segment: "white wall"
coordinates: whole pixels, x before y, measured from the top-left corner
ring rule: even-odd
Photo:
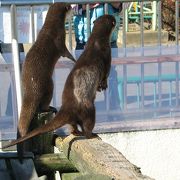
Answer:
[[[110,144],[116,148],[132,163],[136,165],[141,168],[142,173],[158,180],[180,180],[180,129],[175,130],[164,130],[152,131],[130,132],[123,133],[103,134],[99,134],[102,140]]]

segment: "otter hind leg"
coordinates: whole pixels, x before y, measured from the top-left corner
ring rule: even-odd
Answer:
[[[70,125],[70,130],[71,134],[72,134],[76,136],[83,136],[83,132],[79,131],[78,126],[79,125],[74,123]]]
[[[90,108],[86,115],[82,120],[82,129],[85,137],[86,135],[86,138],[92,138],[94,135],[92,132],[95,125],[95,108],[94,106]]]

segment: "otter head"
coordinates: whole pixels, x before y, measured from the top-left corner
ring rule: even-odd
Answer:
[[[97,19],[94,22],[94,26],[93,31],[97,33],[98,35],[99,31],[103,36],[105,35],[110,36],[112,32],[116,25],[116,21],[114,17],[115,16],[109,15],[105,15],[101,16]]]
[[[50,18],[57,19],[65,18],[63,19],[65,19],[67,15],[68,15],[72,8],[71,8],[70,4],[66,3],[57,2],[53,4],[49,7],[49,9],[47,15],[47,17],[50,16]]]

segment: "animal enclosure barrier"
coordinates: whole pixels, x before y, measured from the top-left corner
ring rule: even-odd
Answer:
[[[164,43],[163,38],[163,33],[161,15],[161,1],[138,1],[136,15],[138,15],[138,25],[139,29],[137,38],[139,43],[132,47],[128,45],[128,28],[133,12],[128,11],[127,4],[130,1],[122,0],[123,4],[123,8],[121,14],[121,23],[118,40],[122,42],[117,49],[112,48],[112,67],[109,82],[109,89],[105,92],[97,93],[96,104],[96,117],[97,121],[95,129],[96,132],[112,132],[132,130],[158,129],[161,128],[179,128],[179,122],[178,118],[179,114],[179,56],[179,1],[175,0],[175,36],[175,40],[171,42],[168,41]],[[16,137],[16,131],[18,116],[19,98],[17,98],[18,89],[20,87],[20,80],[18,77],[19,70],[15,68],[13,62],[17,65],[24,60],[27,50],[27,44],[32,44],[35,40],[40,29],[44,21],[49,5],[54,2],[66,2],[76,4],[86,4],[86,11],[88,32],[88,36],[90,33],[89,4],[96,1],[50,1],[46,0],[34,1],[11,1],[5,0],[0,2],[0,33],[1,47],[9,43],[14,39],[18,44],[22,44],[25,52],[21,52],[21,48],[17,49],[13,48],[14,52],[20,51],[20,57],[16,57],[12,54],[11,47],[9,53],[2,48],[0,56],[0,82],[1,86],[0,99],[0,139],[12,139]],[[61,58],[57,64],[54,74],[54,78],[55,86],[53,99],[51,105],[59,108],[61,104],[61,93],[67,76],[70,70],[74,65],[66,59]],[[72,15],[68,20],[66,25],[67,31],[67,44],[74,55],[82,52],[74,49],[74,29],[72,21],[73,12]],[[145,21],[148,17],[152,20],[151,24],[153,33],[155,33],[155,39],[151,44],[147,41],[145,36],[147,32],[151,33],[145,29]],[[112,2],[109,0],[99,1],[105,4],[105,13],[107,13],[107,3]],[[151,4],[152,10],[147,9],[147,3]],[[131,1],[128,7],[132,5]]]

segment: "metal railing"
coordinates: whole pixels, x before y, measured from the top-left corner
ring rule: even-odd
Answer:
[[[169,42],[165,45],[162,43],[162,24],[161,13],[162,1],[147,1],[152,3],[157,6],[153,19],[157,20],[153,26],[156,31],[156,41],[151,47],[145,40],[144,19],[143,4],[145,1],[140,1],[140,7],[139,42],[141,42],[134,47],[128,47],[128,34],[127,30],[128,22],[128,17],[126,3],[131,2],[128,0],[122,0],[117,2],[123,2],[122,17],[122,27],[120,27],[122,43],[118,49],[117,57],[113,57],[112,66],[117,70],[117,77],[118,95],[120,100],[118,109],[111,108],[112,90],[111,84],[108,90],[103,94],[98,94],[96,103],[97,109],[97,122],[96,131],[102,131],[133,130],[142,129],[178,127],[178,121],[173,119],[168,124],[158,124],[161,120],[157,121],[157,118],[166,117],[173,117],[177,116],[179,107],[179,34],[179,1],[175,0],[175,42]],[[13,54],[14,68],[10,65],[6,65],[14,69],[15,75],[16,86],[13,86],[13,92],[16,92],[19,97],[21,93],[20,86],[18,47],[19,39],[17,29],[17,7],[29,6],[30,10],[30,20],[31,28],[30,32],[31,36],[29,43],[33,43],[35,41],[37,32],[35,32],[34,15],[36,6],[48,5],[55,2],[66,2],[76,4],[87,4],[86,7],[87,25],[89,28],[88,33],[90,36],[90,27],[89,4],[98,2],[100,3],[104,3],[114,2],[114,0],[97,0],[61,1],[47,1],[49,0],[40,1],[22,1],[20,0],[16,1],[4,0],[0,2],[0,7],[9,7],[11,16],[11,39],[13,39],[13,44],[12,49],[16,57]],[[53,105],[60,106],[61,102],[59,93],[58,92],[62,90],[65,79],[72,65],[67,63],[65,60],[57,63],[54,77],[55,85],[55,94],[53,98]],[[69,29],[68,34],[68,39],[69,49],[73,51],[73,36],[72,19],[69,17],[68,25]],[[63,71],[66,70],[65,76],[59,85],[56,78]],[[20,111],[21,99],[14,96],[16,98],[18,106],[18,112]],[[146,122],[151,122],[154,117],[157,124],[150,126]],[[141,121],[141,124],[138,126],[136,121],[144,118],[150,121]],[[14,128],[6,132],[9,133],[17,130]],[[110,84],[116,80],[109,79]],[[15,118],[14,125],[16,125],[17,118]],[[113,120],[114,124],[111,122],[112,126],[108,122]],[[107,7],[105,3],[105,8],[107,14]],[[4,66],[4,64],[0,64],[0,68]],[[169,72],[168,67],[173,69]],[[152,69],[148,69],[152,64]],[[7,72],[9,72],[9,68],[6,68]],[[166,91],[168,87],[170,91]],[[129,121],[132,124],[128,125]],[[168,62],[170,65],[166,66]],[[165,87],[162,85],[166,83]],[[122,120],[128,120],[128,122]]]

